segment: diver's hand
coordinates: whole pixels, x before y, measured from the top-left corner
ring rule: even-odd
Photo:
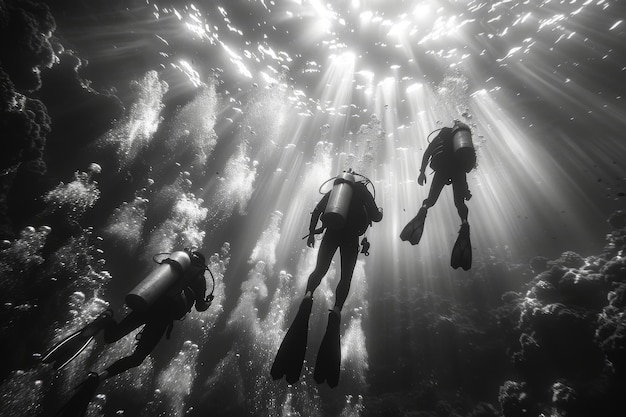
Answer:
[[[424,185],[426,182],[426,177],[424,172],[422,171],[419,176],[418,179],[418,184],[420,185]]]
[[[311,248],[314,248],[315,242],[315,237],[314,232],[311,232],[308,237],[307,242],[307,246]]]

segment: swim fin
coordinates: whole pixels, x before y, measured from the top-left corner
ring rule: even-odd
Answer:
[[[466,271],[470,269],[472,264],[472,251],[470,237],[470,228],[468,223],[463,223],[460,229],[459,234],[452,251],[451,260],[451,267],[455,269],[461,267]]]
[[[314,376],[315,381],[320,384],[326,381],[331,388],[337,386],[339,379],[341,360],[340,329],[340,314],[331,309],[328,321],[327,329],[319,349],[315,367]]]
[[[308,333],[308,324],[313,302],[312,297],[305,297],[302,301],[296,316],[285,336],[278,351],[270,372],[271,375],[274,380],[281,379],[284,375],[288,384],[293,384],[298,381],[302,370],[306,350]]]
[[[409,241],[413,245],[417,245],[421,238],[424,228],[425,221],[427,210],[425,207],[421,207],[416,216],[405,226],[400,235],[401,240],[405,241]]]
[[[70,399],[55,415],[55,417],[81,417],[85,416],[89,404],[94,397],[101,380],[96,372],[90,372],[86,380],[78,386],[76,393]]]
[[[112,315],[112,310],[108,309],[103,312],[95,319],[90,323],[80,330],[72,334],[51,348],[42,358],[42,363],[55,363],[58,370],[62,369],[80,354],[91,342],[95,337],[97,333],[109,324],[113,322]]]

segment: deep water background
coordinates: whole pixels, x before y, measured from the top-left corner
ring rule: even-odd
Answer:
[[[206,254],[215,279],[215,301],[206,313],[191,313],[141,366],[103,383],[89,409],[88,416],[576,416],[619,415],[624,409],[626,330],[624,323],[626,280],[626,148],[624,144],[624,6],[617,1],[521,2],[480,3],[472,1],[379,2],[253,1],[162,2],[0,0],[0,133],[4,151],[0,152],[0,353],[0,416],[53,415],[90,370],[100,370],[133,350],[135,333],[108,347],[99,339],[62,372],[40,363],[41,353],[109,307],[122,317],[124,295],[151,270],[153,254],[192,245]],[[342,320],[342,377],[336,390],[314,384],[311,373],[339,274],[335,264],[316,293],[305,368],[301,380],[292,386],[269,378],[270,363],[296,310],[317,254],[303,242],[320,184],[350,166],[370,178],[386,217],[368,231],[371,256],[359,258]],[[449,268],[449,253],[459,227],[449,189],[430,211],[423,240],[416,248],[399,241],[399,230],[414,214],[428,191],[415,182],[428,133],[457,118],[471,125],[480,165],[468,175],[474,264],[468,273]]]

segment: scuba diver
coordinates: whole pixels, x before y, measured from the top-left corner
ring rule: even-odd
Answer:
[[[424,201],[416,216],[405,226],[400,235],[402,241],[408,241],[413,245],[418,244],[423,233],[427,210],[435,204],[444,186],[452,184],[455,205],[462,222],[458,237],[453,248],[451,259],[451,266],[455,269],[461,267],[465,270],[470,270],[472,262],[472,252],[470,238],[470,229],[468,221],[468,209],[464,201],[472,197],[467,182],[466,176],[476,165],[476,155],[472,141],[471,130],[467,125],[455,119],[453,128],[445,127],[441,128],[439,133],[427,148],[423,156],[418,183],[423,186],[426,182],[425,169],[430,159],[430,166],[435,172],[428,196]]]
[[[315,235],[325,231],[319,250],[315,269],[309,276],[305,293],[297,314],[286,334],[278,351],[270,373],[274,380],[285,376],[288,383],[293,384],[299,379],[306,351],[309,317],[311,312],[314,292],[329,269],[334,255],[339,248],[341,257],[341,276],[336,291],[334,308],[330,310],[327,328],[317,355],[314,374],[315,381],[320,384],[326,381],[332,389],[338,384],[341,360],[340,337],[340,314],[348,294],[359,251],[359,237],[364,234],[372,222],[380,222],[383,216],[382,208],[378,208],[372,195],[367,188],[367,184],[372,182],[360,174],[354,173],[350,169],[334,178],[333,188],[320,200],[311,215],[307,245],[313,249],[315,242]],[[369,244],[364,237],[362,253],[368,254]],[[323,226],[316,230],[320,215]],[[355,176],[364,177],[365,181],[355,181]]]
[[[83,328],[57,344],[43,356],[42,363],[54,363],[59,370],[64,367],[84,350],[100,331],[103,331],[104,342],[108,344],[119,340],[140,326],[145,325],[137,337],[138,342],[133,353],[126,357],[119,359],[100,373],[90,372],[75,394],[56,416],[78,416],[83,415],[100,382],[141,364],[156,346],[164,334],[169,340],[174,320],[181,320],[194,307],[199,312],[207,311],[213,299],[213,290],[205,298],[206,288],[205,271],[209,271],[202,253],[186,249],[169,253],[165,260],[158,262],[159,266],[128,294],[125,299],[126,304],[132,311],[118,323],[114,320],[112,309],[107,309],[94,320]],[[215,281],[211,273],[214,289]]]

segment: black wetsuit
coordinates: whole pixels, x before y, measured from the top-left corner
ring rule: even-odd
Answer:
[[[467,220],[468,209],[465,203],[469,190],[465,171],[457,162],[453,154],[453,143],[452,128],[444,127],[427,148],[424,154],[421,168],[421,172],[424,172],[429,160],[431,168],[435,171],[428,197],[424,200],[423,205],[429,208],[435,204],[444,186],[451,183],[453,187],[454,202],[458,212],[462,220]]]
[[[341,259],[341,277],[336,292],[336,299],[335,306],[342,308],[348,294],[354,269],[359,251],[359,236],[363,235],[372,221],[379,222],[382,218],[382,212],[378,210],[376,203],[364,184],[357,181],[354,186],[345,226],[340,229],[331,230],[327,229],[320,245],[316,267],[309,277],[306,290],[312,293],[318,287],[329,268],[334,255],[339,248]],[[314,229],[329,200],[330,191],[319,202],[312,214],[310,228],[311,234]]]
[[[179,320],[189,312],[194,305],[197,311],[204,311],[209,307],[205,300],[206,282],[204,275],[204,265],[192,263],[180,285],[173,288],[164,296],[146,311],[141,313],[133,310],[118,324],[111,318],[111,323],[104,328],[104,342],[109,343],[116,342],[140,326],[145,325],[138,337],[138,342],[134,351],[131,355],[118,360],[106,369],[108,378],[134,367],[139,366],[152,351],[166,332],[168,340],[174,320]]]

